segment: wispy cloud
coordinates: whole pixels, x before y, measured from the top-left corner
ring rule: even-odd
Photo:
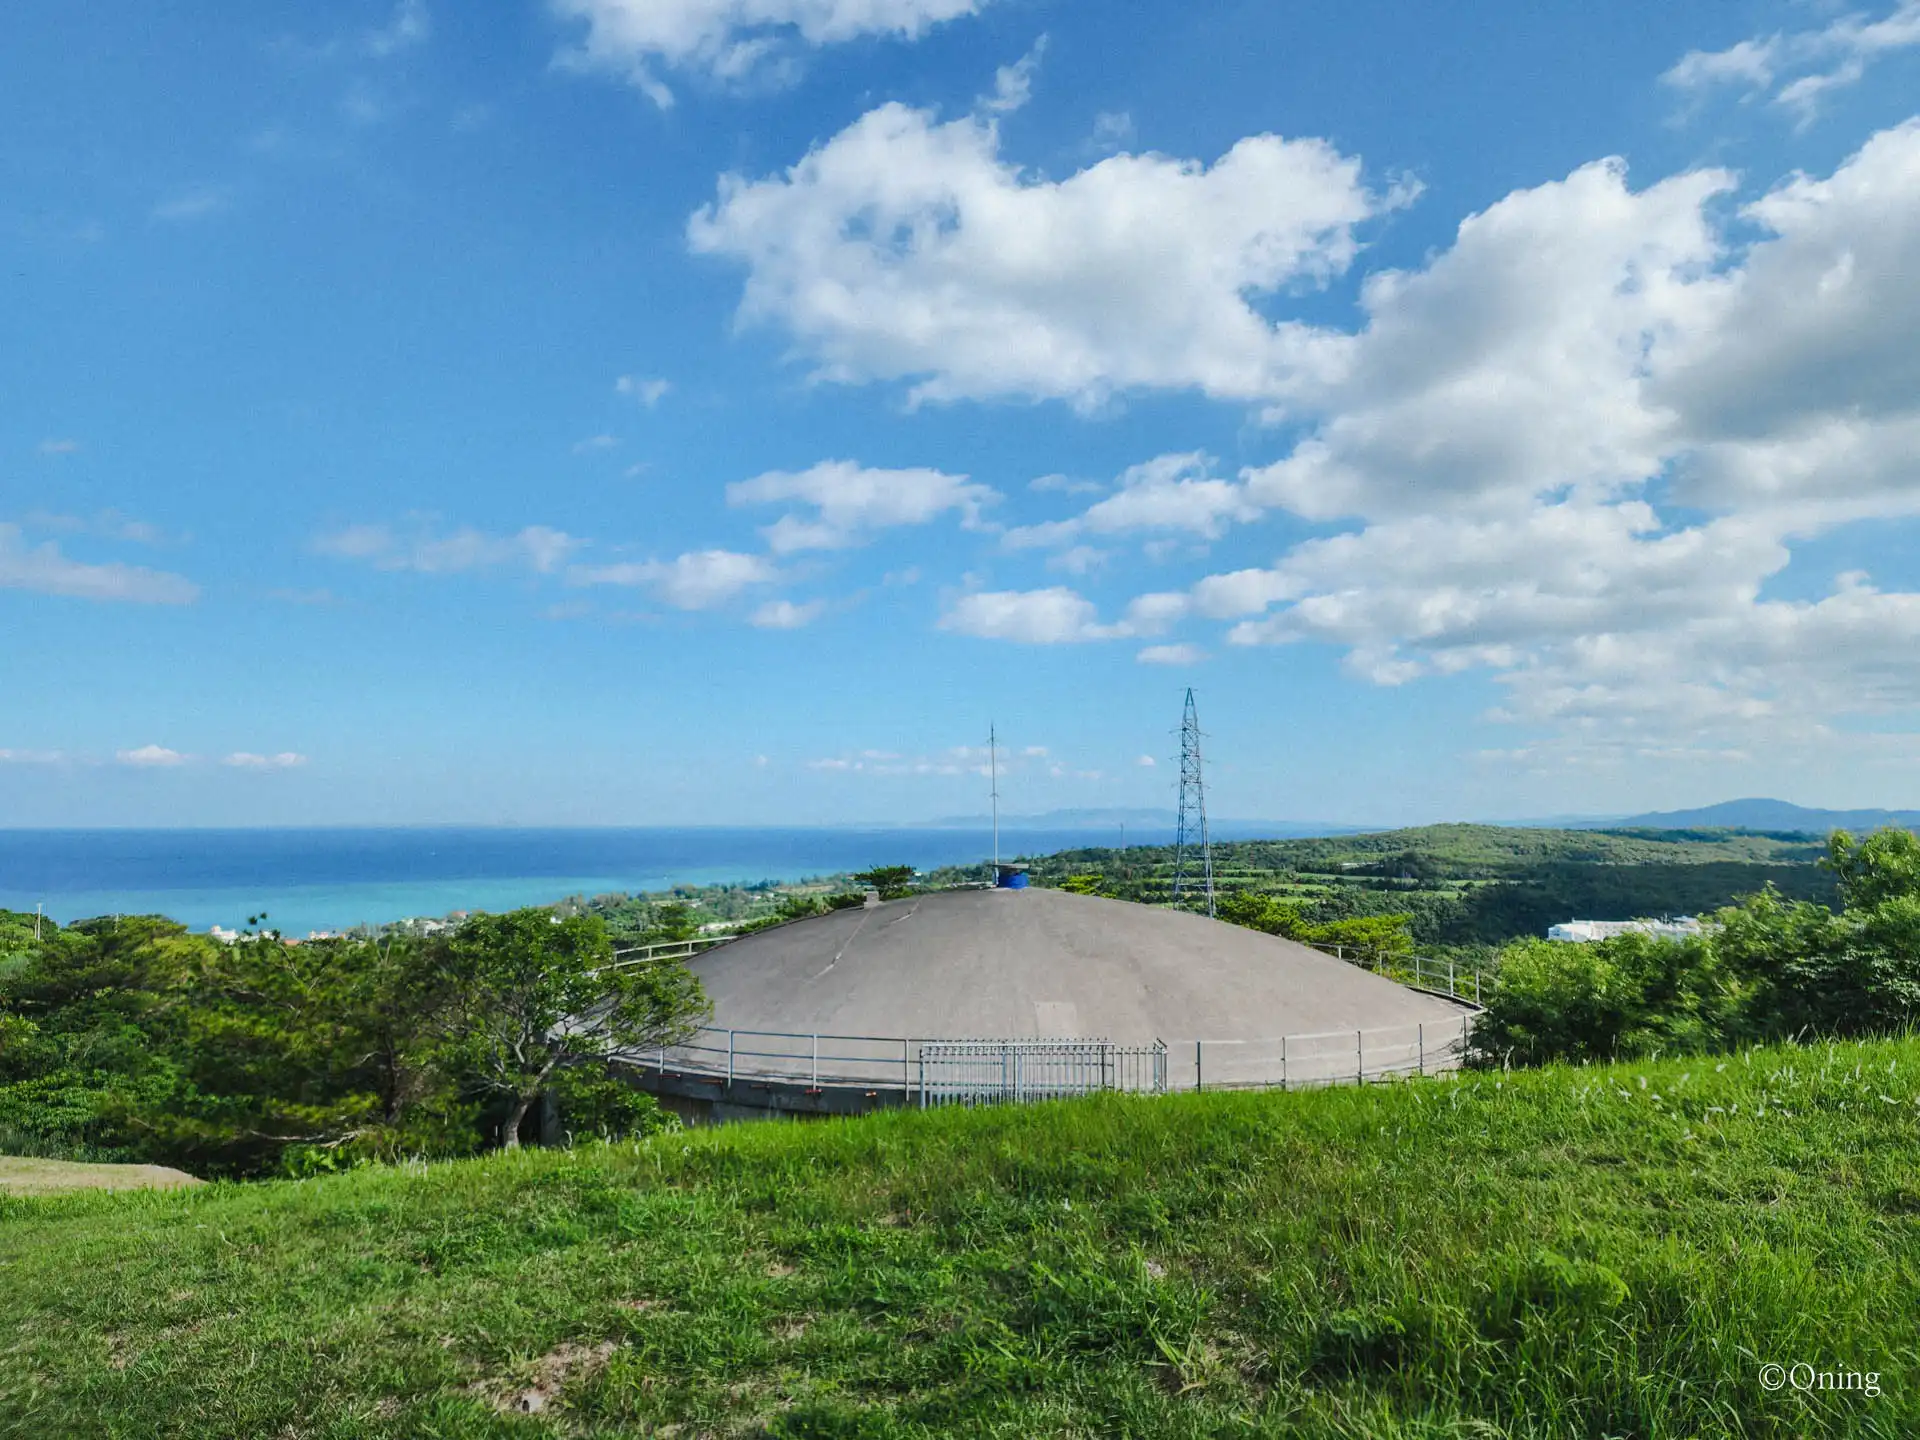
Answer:
[[[610,434],[602,433],[581,439],[573,444],[572,451],[576,455],[606,452],[618,447],[621,443],[619,438]]]
[[[682,554],[671,561],[648,560],[593,567],[579,566],[569,573],[573,584],[631,586],[647,588],[672,607],[684,610],[706,610],[728,603],[746,590],[778,579],[778,570],[764,557],[717,549]]]
[[[0,522],[0,587],[73,598],[153,604],[188,604],[198,599],[201,587],[180,575],[117,563],[91,564],[70,558],[52,541],[29,546],[20,525]]]
[[[223,759],[222,764],[233,768],[253,770],[284,770],[302,767],[309,762],[306,756],[293,752],[280,752],[276,754],[262,754],[250,752],[233,752]]]
[[[673,93],[659,75],[662,70],[683,70],[722,85],[734,86],[788,79],[796,72],[796,55],[803,49],[879,35],[911,41],[941,23],[975,13],[986,0],[717,0],[550,0],[561,17],[585,23],[585,34],[555,62],[570,69],[606,71],[629,81],[663,109],[675,103]]]
[[[36,452],[43,457],[59,457],[77,453],[82,447],[79,441],[68,438],[48,438],[42,440],[36,448]]]
[[[1028,489],[1041,493],[1058,493],[1070,495],[1101,493],[1108,487],[1098,482],[1055,473],[1041,476],[1028,482]]]
[[[186,764],[192,757],[157,744],[150,744],[134,749],[124,749],[116,752],[116,761],[123,765],[138,768],[173,768]]]
[[[771,549],[778,554],[846,548],[862,544],[880,530],[926,524],[946,514],[958,514],[964,527],[978,526],[981,508],[999,501],[998,492],[961,476],[926,468],[882,469],[864,467],[854,461],[828,459],[800,473],[773,471],[726,487],[728,503],[734,507],[792,502],[810,507],[811,513],[786,514],[764,532]]]
[[[629,374],[620,376],[615,383],[616,393],[631,398],[643,408],[653,409],[673,388],[671,382],[662,378],[641,376]]]
[[[197,186],[173,194],[155,204],[150,214],[154,221],[171,224],[188,223],[208,218],[227,209],[231,198],[224,188],[213,186]]]
[[[1661,77],[1674,89],[1697,93],[1722,86],[1740,87],[1752,96],[1772,91],[1773,103],[1796,112],[1803,123],[1812,118],[1827,95],[1860,82],[1872,62],[1893,51],[1920,46],[1920,0],[1904,0],[1881,19],[1869,20],[1856,12],[1839,17],[1823,27],[1745,39],[1721,51],[1691,51]]]
[[[986,746],[961,745],[931,754],[909,754],[877,748],[808,760],[805,768],[821,772],[894,776],[946,777],[989,774],[993,764]],[[1040,765],[1050,756],[1046,746],[1002,747],[998,761],[999,774],[1005,775]],[[1048,766],[1050,774],[1066,773],[1061,766]]]
[[[529,526],[511,535],[493,535],[465,526],[442,535],[423,529],[405,537],[386,524],[356,524],[319,536],[314,542],[315,552],[333,558],[364,562],[382,570],[439,575],[518,565],[542,574],[555,572],[585,541],[546,526]]]
[[[1001,67],[996,71],[994,91],[977,102],[977,108],[985,112],[999,114],[1011,113],[1024,107],[1030,98],[1033,80],[1048,43],[1048,36],[1042,35],[1025,56],[1013,64]]]
[[[362,49],[371,57],[381,59],[388,58],[423,44],[430,39],[432,31],[431,19],[424,0],[399,0],[392,17],[386,25],[370,31],[362,39]]]
[[[1205,653],[1195,645],[1182,643],[1147,646],[1135,655],[1138,663],[1176,666],[1196,664],[1205,659]]]
[[[25,515],[21,522],[24,529],[72,534],[85,534],[137,544],[154,546],[166,543],[168,537],[158,526],[129,516],[113,507],[85,516],[37,511]]]
[[[802,603],[780,599],[767,602],[756,609],[751,617],[751,623],[758,628],[788,630],[803,628],[824,613],[827,602],[818,599]]]
[[[47,765],[59,763],[65,759],[63,752],[51,750],[7,749],[0,748],[0,763],[8,764]]]

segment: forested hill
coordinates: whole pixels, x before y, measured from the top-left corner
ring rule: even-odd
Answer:
[[[1497,945],[1572,918],[1620,919],[1708,913],[1770,885],[1788,897],[1832,903],[1834,878],[1816,864],[1826,847],[1807,834],[1719,830],[1563,830],[1448,824],[1355,835],[1215,843],[1212,851],[1217,889],[1254,890],[1303,901],[1316,921],[1395,912],[1413,916],[1413,938],[1425,949]],[[1035,883],[1051,885],[1097,877],[1101,892],[1149,903],[1168,899],[1175,855],[1169,846],[1115,849],[1088,848],[1029,858]]]
[[[1638,828],[1599,830],[1536,829],[1474,824],[1444,824],[1365,834],[1224,843],[1215,851],[1266,868],[1285,868],[1306,872],[1399,874],[1399,861],[1419,856],[1415,869],[1437,876],[1465,879],[1525,874],[1544,864],[1604,865],[1748,863],[1809,865],[1826,852],[1823,841],[1798,832],[1759,832],[1724,829],[1673,830]]]

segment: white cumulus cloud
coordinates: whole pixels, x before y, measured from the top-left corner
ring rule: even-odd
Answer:
[[[1884,591],[1857,573],[1801,599],[1771,598],[1766,587],[1792,567],[1795,545],[1846,524],[1920,516],[1920,509],[1920,183],[1920,121],[1879,133],[1827,177],[1796,175],[1728,216],[1721,204],[1735,177],[1705,169],[1633,189],[1617,161],[1583,167],[1565,180],[1517,192],[1461,225],[1453,244],[1419,270],[1374,276],[1363,289],[1364,326],[1329,342],[1333,362],[1311,391],[1308,430],[1278,462],[1245,473],[1250,500],[1350,529],[1293,546],[1270,566],[1213,575],[1184,592],[1137,599],[1165,627],[1196,619],[1236,621],[1228,638],[1246,644],[1317,640],[1343,647],[1353,672],[1384,685],[1468,670],[1491,671],[1507,693],[1496,714],[1554,731],[1572,748],[1631,754],[1733,753],[1755,737],[1807,741],[1843,716],[1908,714],[1920,707],[1920,596]]]
[[[1270,399],[1313,355],[1303,326],[1268,320],[1255,301],[1292,285],[1312,284],[1345,269],[1356,252],[1355,225],[1409,192],[1381,200],[1362,184],[1359,163],[1320,140],[1260,135],[1241,140],[1211,165],[1153,154],[1115,155],[1055,182],[1002,157],[996,121],[972,114],[942,124],[929,112],[891,102],[871,111],[779,175],[723,177],[716,201],[692,216],[687,233],[693,250],[743,263],[747,273],[739,320],[783,327],[822,377],[836,381],[909,380],[915,401],[1013,397],[1065,399],[1085,409],[1134,388],[1186,389],[1229,400]]]
[[[1058,586],[1029,591],[990,591],[969,593],[956,598],[940,619],[940,628],[968,636],[1033,644],[1052,644],[1111,639],[1128,632],[1124,626],[1100,624],[1094,604],[1069,587]]]
[[[1005,533],[1002,544],[1011,549],[1067,544],[1089,535],[1107,537],[1137,533],[1183,533],[1209,540],[1218,538],[1231,524],[1257,519],[1261,509],[1250,501],[1244,484],[1214,477],[1212,457],[1202,452],[1170,453],[1131,467],[1120,476],[1113,492],[1072,519],[1015,528]]]

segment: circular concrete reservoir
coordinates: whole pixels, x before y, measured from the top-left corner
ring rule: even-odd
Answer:
[[[659,1080],[682,1075],[694,1094],[723,1080],[731,1104],[755,1107],[754,1086],[773,1098],[795,1088],[812,1098],[805,1104],[770,1103],[765,1108],[840,1109],[925,1101],[929,1061],[1014,1065],[1008,1046],[1064,1075],[1104,1046],[1105,1088],[1144,1089],[1327,1083],[1449,1068],[1455,1062],[1470,1007],[1411,988],[1294,942],[1189,913],[1052,890],[941,891],[803,920],[746,936],[689,961],[715,1006],[711,1029],[650,1063]],[[977,1053],[933,1042],[983,1042]]]

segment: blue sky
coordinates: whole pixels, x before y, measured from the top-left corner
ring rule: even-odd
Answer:
[[[1453,8],[1373,4],[1090,5],[1063,0],[590,0],[142,6],[15,0],[0,37],[0,824],[844,822],[978,812],[987,723],[1000,726],[1008,809],[1168,804],[1181,693],[1194,685],[1211,738],[1216,813],[1381,823],[1666,808],[1756,792],[1833,805],[1920,804],[1920,104],[1920,0],[1854,11],[1808,3]]]

